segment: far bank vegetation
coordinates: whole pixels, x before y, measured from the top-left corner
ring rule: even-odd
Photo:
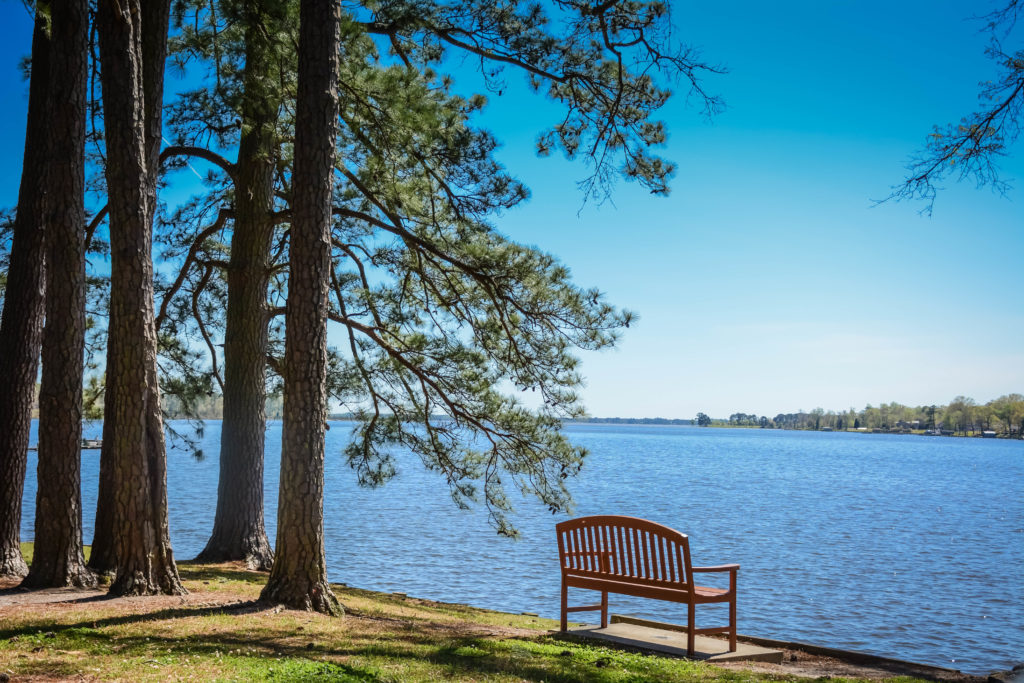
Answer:
[[[993,435],[1021,438],[1024,433],[1024,395],[1014,393],[1001,396],[981,405],[970,397],[958,396],[946,405],[907,406],[896,402],[868,405],[858,411],[852,407],[845,411],[826,410],[819,407],[809,412],[780,413],[773,417],[737,412],[724,419],[711,418],[699,412],[694,422],[701,426],[717,426],[834,431],[873,431],[903,433],[930,433],[970,436]]]

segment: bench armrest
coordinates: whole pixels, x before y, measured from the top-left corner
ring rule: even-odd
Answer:
[[[716,572],[735,571],[740,568],[740,564],[727,564],[723,565],[704,567],[691,567],[691,572]]]
[[[737,578],[737,572],[740,568],[740,564],[726,564],[722,565],[705,567],[691,567],[691,573],[704,572],[729,572],[729,592],[735,595]]]

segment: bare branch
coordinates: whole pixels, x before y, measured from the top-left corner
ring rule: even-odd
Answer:
[[[159,312],[156,318],[156,326],[159,330],[166,317],[168,306],[183,284],[191,266],[196,259],[206,239],[222,229],[227,219],[233,217],[233,212],[227,209],[221,209],[214,224],[199,233],[193,242],[186,257],[185,261],[179,270],[176,280],[164,295],[160,305]]]

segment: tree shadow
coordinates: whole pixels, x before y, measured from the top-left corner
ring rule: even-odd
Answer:
[[[269,575],[267,571],[245,569],[231,564],[201,564],[189,561],[176,563],[182,580],[219,581],[227,580],[260,585],[265,584]]]
[[[310,672],[303,671],[303,676],[314,675],[316,680],[330,680],[335,674],[343,680],[381,681],[373,666],[360,667],[335,660],[356,657],[378,658],[413,664],[426,661],[442,669],[442,678],[485,678],[497,674],[509,674],[527,680],[563,683],[606,680],[606,658],[596,652],[593,660],[582,661],[577,657],[552,658],[532,651],[493,651],[488,639],[471,636],[453,638],[425,632],[346,634],[344,643],[316,641],[318,637],[314,634],[306,644],[295,642],[295,633],[282,633],[279,638],[254,638],[249,634],[227,633],[201,636],[173,636],[152,634],[112,637],[97,630],[102,627],[157,619],[218,613],[223,610],[205,608],[201,610],[166,610],[148,615],[117,617],[53,628],[53,638],[65,631],[79,630],[66,634],[80,642],[84,639],[101,646],[107,643],[116,646],[119,656],[136,656],[156,650],[171,656],[221,657],[226,651],[234,656],[259,660],[274,657],[314,666]],[[47,672],[74,675],[74,671],[66,665],[60,673],[54,670],[54,662],[25,663],[37,666],[40,674]],[[542,666],[532,662],[542,656],[549,665]],[[0,638],[6,637],[15,630],[0,632]],[[513,638],[527,643],[535,639]],[[24,629],[35,634],[39,629]]]
[[[53,625],[47,626],[47,631],[57,634],[76,629],[98,629],[109,626],[118,626],[181,618],[198,617],[220,614],[230,614],[239,615],[271,610],[273,605],[253,600],[212,606],[203,606],[161,609],[157,611],[98,618],[71,624]],[[5,639],[38,633],[42,628],[37,625],[6,629],[0,629],[0,639]],[[66,602],[78,604],[97,603],[118,599],[116,596],[102,595],[84,597]]]

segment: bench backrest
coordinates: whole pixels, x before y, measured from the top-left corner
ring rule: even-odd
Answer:
[[[689,582],[691,562],[687,536],[666,526],[635,517],[606,515],[585,517],[569,520],[555,525],[562,572],[587,576],[613,577],[617,576],[652,585],[685,584]]]

